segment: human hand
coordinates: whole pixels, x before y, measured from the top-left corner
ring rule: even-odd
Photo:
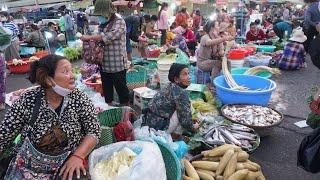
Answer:
[[[227,41],[231,41],[235,39],[235,37],[233,36],[228,35],[224,37],[226,40]]]
[[[83,37],[82,35],[80,39],[83,41],[89,41],[90,40],[90,36],[86,35],[83,35]]]
[[[69,159],[65,162],[64,166],[62,167],[60,171],[59,176],[62,176],[62,180],[72,180],[72,178],[75,171],[78,179],[80,179],[80,171],[82,171],[84,176],[85,174],[86,176],[86,168],[85,170],[83,159],[82,159],[79,157],[71,155]]]

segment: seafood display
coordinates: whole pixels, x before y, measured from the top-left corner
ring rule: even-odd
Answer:
[[[277,123],[282,120],[282,115],[277,112],[271,108],[254,105],[227,105],[229,106],[225,106],[222,110],[223,114],[229,119],[242,124],[254,126],[261,126],[261,127],[265,126],[269,126],[274,124]]]
[[[230,125],[212,125],[208,127],[204,131],[203,136],[204,142],[208,144],[213,146],[216,145],[222,145],[226,143],[236,145],[242,147],[243,149],[250,150],[256,146],[258,142],[259,136],[255,134],[254,130],[245,126],[237,124],[234,124]]]

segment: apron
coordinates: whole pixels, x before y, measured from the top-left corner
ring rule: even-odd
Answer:
[[[68,143],[66,134],[62,131],[59,124],[55,124],[42,138],[38,144],[34,146],[29,139],[31,133],[29,128],[27,135],[15,158],[12,159],[8,168],[6,175],[4,179],[17,180],[22,180],[26,179],[31,180],[35,179],[48,180],[55,179],[58,174],[60,168],[68,157],[70,153],[70,151],[65,152],[64,150],[67,146]],[[39,92],[36,98],[35,108],[34,108],[31,120],[30,126],[33,126],[34,122],[39,111],[41,97]]]

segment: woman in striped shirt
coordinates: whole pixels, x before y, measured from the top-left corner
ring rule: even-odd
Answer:
[[[11,40],[11,44],[5,51],[5,59],[6,61],[14,59],[20,59],[19,50],[19,45],[20,47],[18,35],[19,35],[19,29],[17,25],[11,21],[9,19],[9,14],[6,12],[1,12],[0,17],[3,24],[3,27],[9,29],[12,33]]]

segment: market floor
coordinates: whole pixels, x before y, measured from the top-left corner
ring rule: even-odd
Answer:
[[[303,128],[303,129],[296,127],[293,123],[300,121],[305,119],[308,113],[308,107],[306,103],[306,98],[311,87],[315,85],[320,85],[320,70],[316,69],[311,63],[308,58],[308,68],[298,71],[282,72],[281,77],[273,78],[277,83],[277,89],[272,98],[271,105],[282,112],[286,115],[284,121],[280,126],[273,129],[269,136],[262,138],[260,147],[250,156],[252,160],[260,164],[267,179],[274,180],[316,180],[320,179],[320,175],[314,175],[306,172],[296,166],[296,152],[303,137],[312,130],[309,128]],[[23,88],[29,87],[31,85],[26,78],[28,75],[16,75],[8,74],[7,83],[7,92],[9,92]],[[4,116],[4,110],[0,114],[1,120]]]

